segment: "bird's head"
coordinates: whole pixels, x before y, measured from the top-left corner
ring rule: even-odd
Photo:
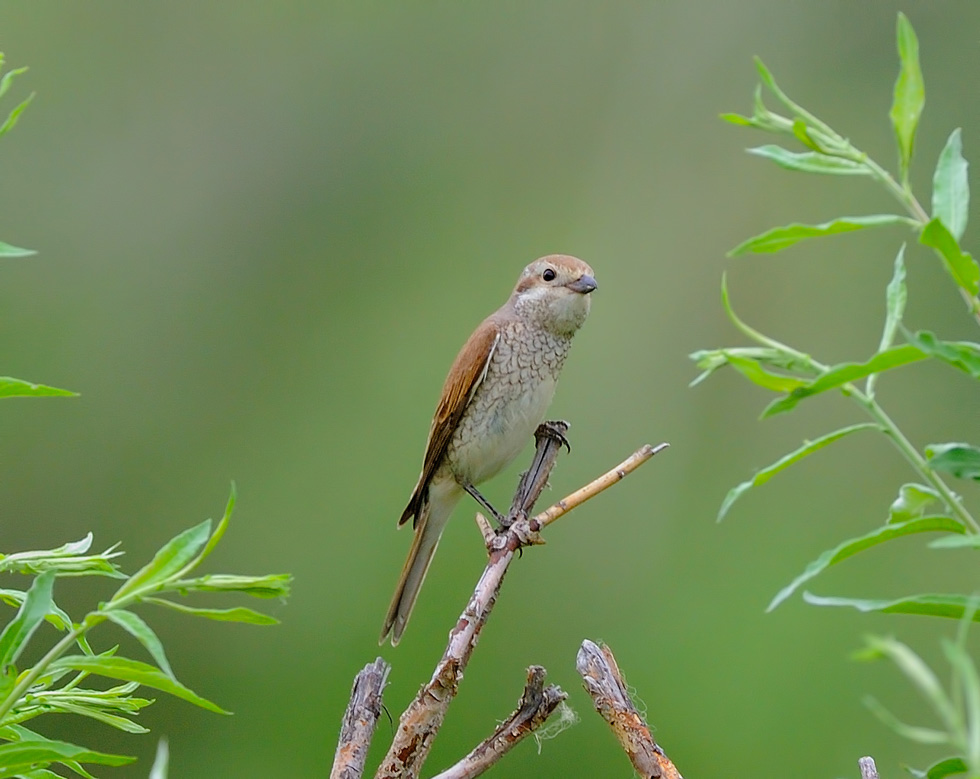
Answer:
[[[569,255],[549,255],[536,260],[524,269],[514,290],[512,301],[518,314],[529,319],[539,326],[558,335],[572,336],[581,326],[587,317],[590,307],[590,293],[598,288],[591,267],[583,261]]]

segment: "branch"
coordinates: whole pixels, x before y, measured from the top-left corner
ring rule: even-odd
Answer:
[[[592,696],[596,710],[607,722],[640,776],[662,779],[682,779],[681,775],[653,738],[648,727],[632,702],[612,652],[606,645],[601,647],[586,639],[578,652],[576,666],[582,678],[587,692]]]
[[[343,719],[340,735],[330,779],[361,779],[368,750],[382,707],[382,695],[390,669],[389,665],[379,657],[375,662],[367,665],[357,675],[354,681],[349,703]]]
[[[527,682],[517,708],[492,734],[459,762],[432,779],[471,779],[486,772],[511,749],[545,722],[568,695],[555,685],[544,688],[545,669],[540,666],[530,666],[528,670]]]
[[[417,779],[449,706],[458,691],[458,686],[480,634],[492,610],[508,567],[518,549],[541,542],[538,533],[540,529],[622,478],[666,446],[654,448],[647,445],[614,469],[531,520],[527,516],[547,482],[561,446],[567,443],[564,436],[568,424],[551,422],[541,425],[536,432],[536,452],[531,466],[523,476],[503,528],[493,534],[487,534],[485,519],[481,528],[488,542],[489,561],[464,611],[450,633],[447,647],[431,678],[401,716],[393,742],[376,775],[376,779]]]
[[[859,765],[862,779],[879,779],[879,776],[874,759],[871,756],[859,758]]]

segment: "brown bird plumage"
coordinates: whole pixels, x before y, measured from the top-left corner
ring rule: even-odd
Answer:
[[[597,287],[590,266],[575,257],[552,255],[538,259],[524,270],[509,300],[476,329],[458,354],[448,374],[431,425],[420,477],[399,522],[399,526],[414,517],[415,537],[382,629],[381,644],[390,634],[393,646],[399,642],[447,520],[466,490],[478,497],[474,487],[500,472],[518,455],[545,414],[574,334],[584,322],[589,310],[589,294]]]

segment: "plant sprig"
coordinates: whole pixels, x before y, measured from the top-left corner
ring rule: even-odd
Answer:
[[[165,544],[148,564],[127,578],[113,560],[121,554],[115,545],[100,555],[87,555],[92,537],[48,551],[16,553],[0,556],[0,570],[36,575],[28,591],[2,590],[1,600],[18,606],[18,612],[0,633],[0,739],[9,742],[0,746],[0,775],[8,775],[27,754],[33,766],[60,763],[85,776],[79,765],[86,762],[119,765],[132,759],[124,756],[104,754],[60,742],[51,742],[20,724],[43,714],[61,712],[89,717],[126,732],[143,733],[147,730],[131,718],[153,701],[133,695],[140,686],[167,693],[217,713],[229,713],[177,681],[161,641],[146,621],[132,609],[147,603],[210,619],[264,625],[277,624],[276,618],[248,608],[213,609],[187,605],[178,600],[193,593],[234,592],[260,598],[287,598],[292,577],[285,575],[219,575],[190,576],[211,553],[226,531],[236,501],[233,488],[224,515],[212,531],[211,519],[182,532]],[[124,579],[114,594],[76,624],[54,603],[53,586],[58,578],[93,575]],[[88,633],[105,622],[113,622],[139,641],[153,660],[153,664],[120,656],[114,648],[96,654],[89,644]],[[45,619],[65,634],[37,662],[21,670],[16,666],[18,659]],[[109,678],[118,684],[105,690],[83,688],[81,684],[89,675]],[[80,652],[68,654],[74,646]]]
[[[789,412],[812,397],[836,392],[856,403],[869,420],[839,428],[808,441],[728,491],[717,516],[720,521],[747,492],[841,440],[859,432],[883,435],[909,464],[915,480],[902,485],[882,521],[820,554],[773,597],[768,610],[775,609],[830,567],[892,540],[929,533],[940,535],[928,547],[938,549],[980,549],[980,520],[945,480],[980,481],[980,446],[965,442],[945,442],[916,447],[876,398],[879,381],[897,379],[905,367],[928,360],[940,362],[980,382],[980,343],[945,340],[926,329],[912,330],[903,323],[908,294],[904,243],[895,256],[893,274],[885,292],[885,318],[877,351],[854,360],[829,365],[750,326],[735,315],[723,277],[722,304],[733,325],[751,344],[697,351],[690,356],[702,373],[691,383],[695,385],[726,365],[776,397],[762,411],[762,418]],[[870,178],[884,187],[906,212],[845,216],[818,223],[794,223],[776,227],[743,241],[729,252],[730,257],[783,251],[803,241],[862,230],[897,226],[909,230],[939,258],[973,319],[980,324],[980,265],[959,245],[967,226],[969,203],[968,163],[963,155],[961,130],[951,132],[934,170],[930,214],[913,192],[909,178],[918,126],[925,103],[925,87],[918,56],[918,40],[908,19],[899,13],[897,31],[900,67],[889,115],[897,146],[898,172],[895,176],[828,124],[786,95],[761,60],[755,59],[759,75],[752,115],[724,114],[723,120],[789,139],[805,147],[801,152],[772,143],[747,150],[788,170],[812,174]],[[961,593],[920,593],[889,599],[830,597],[803,591],[803,599],[812,605],[856,608],[863,612],[919,614],[960,620],[960,639],[943,645],[955,679],[950,693],[943,693],[930,670],[909,648],[893,639],[869,639],[869,654],[891,658],[924,691],[940,715],[942,730],[905,726],[874,703],[869,704],[880,717],[910,739],[952,747],[958,753],[921,774],[932,779],[950,774],[961,764],[980,776],[980,680],[965,647],[966,625],[978,618],[975,596]],[[764,94],[772,97],[781,108],[775,112],[766,105]]]

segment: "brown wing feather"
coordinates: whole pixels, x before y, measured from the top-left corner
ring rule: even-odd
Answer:
[[[440,465],[466,407],[485,376],[494,350],[499,338],[499,329],[492,316],[484,321],[474,332],[459,352],[447,376],[431,425],[421,474],[412,496],[399,521],[399,525],[418,515],[430,482]]]

